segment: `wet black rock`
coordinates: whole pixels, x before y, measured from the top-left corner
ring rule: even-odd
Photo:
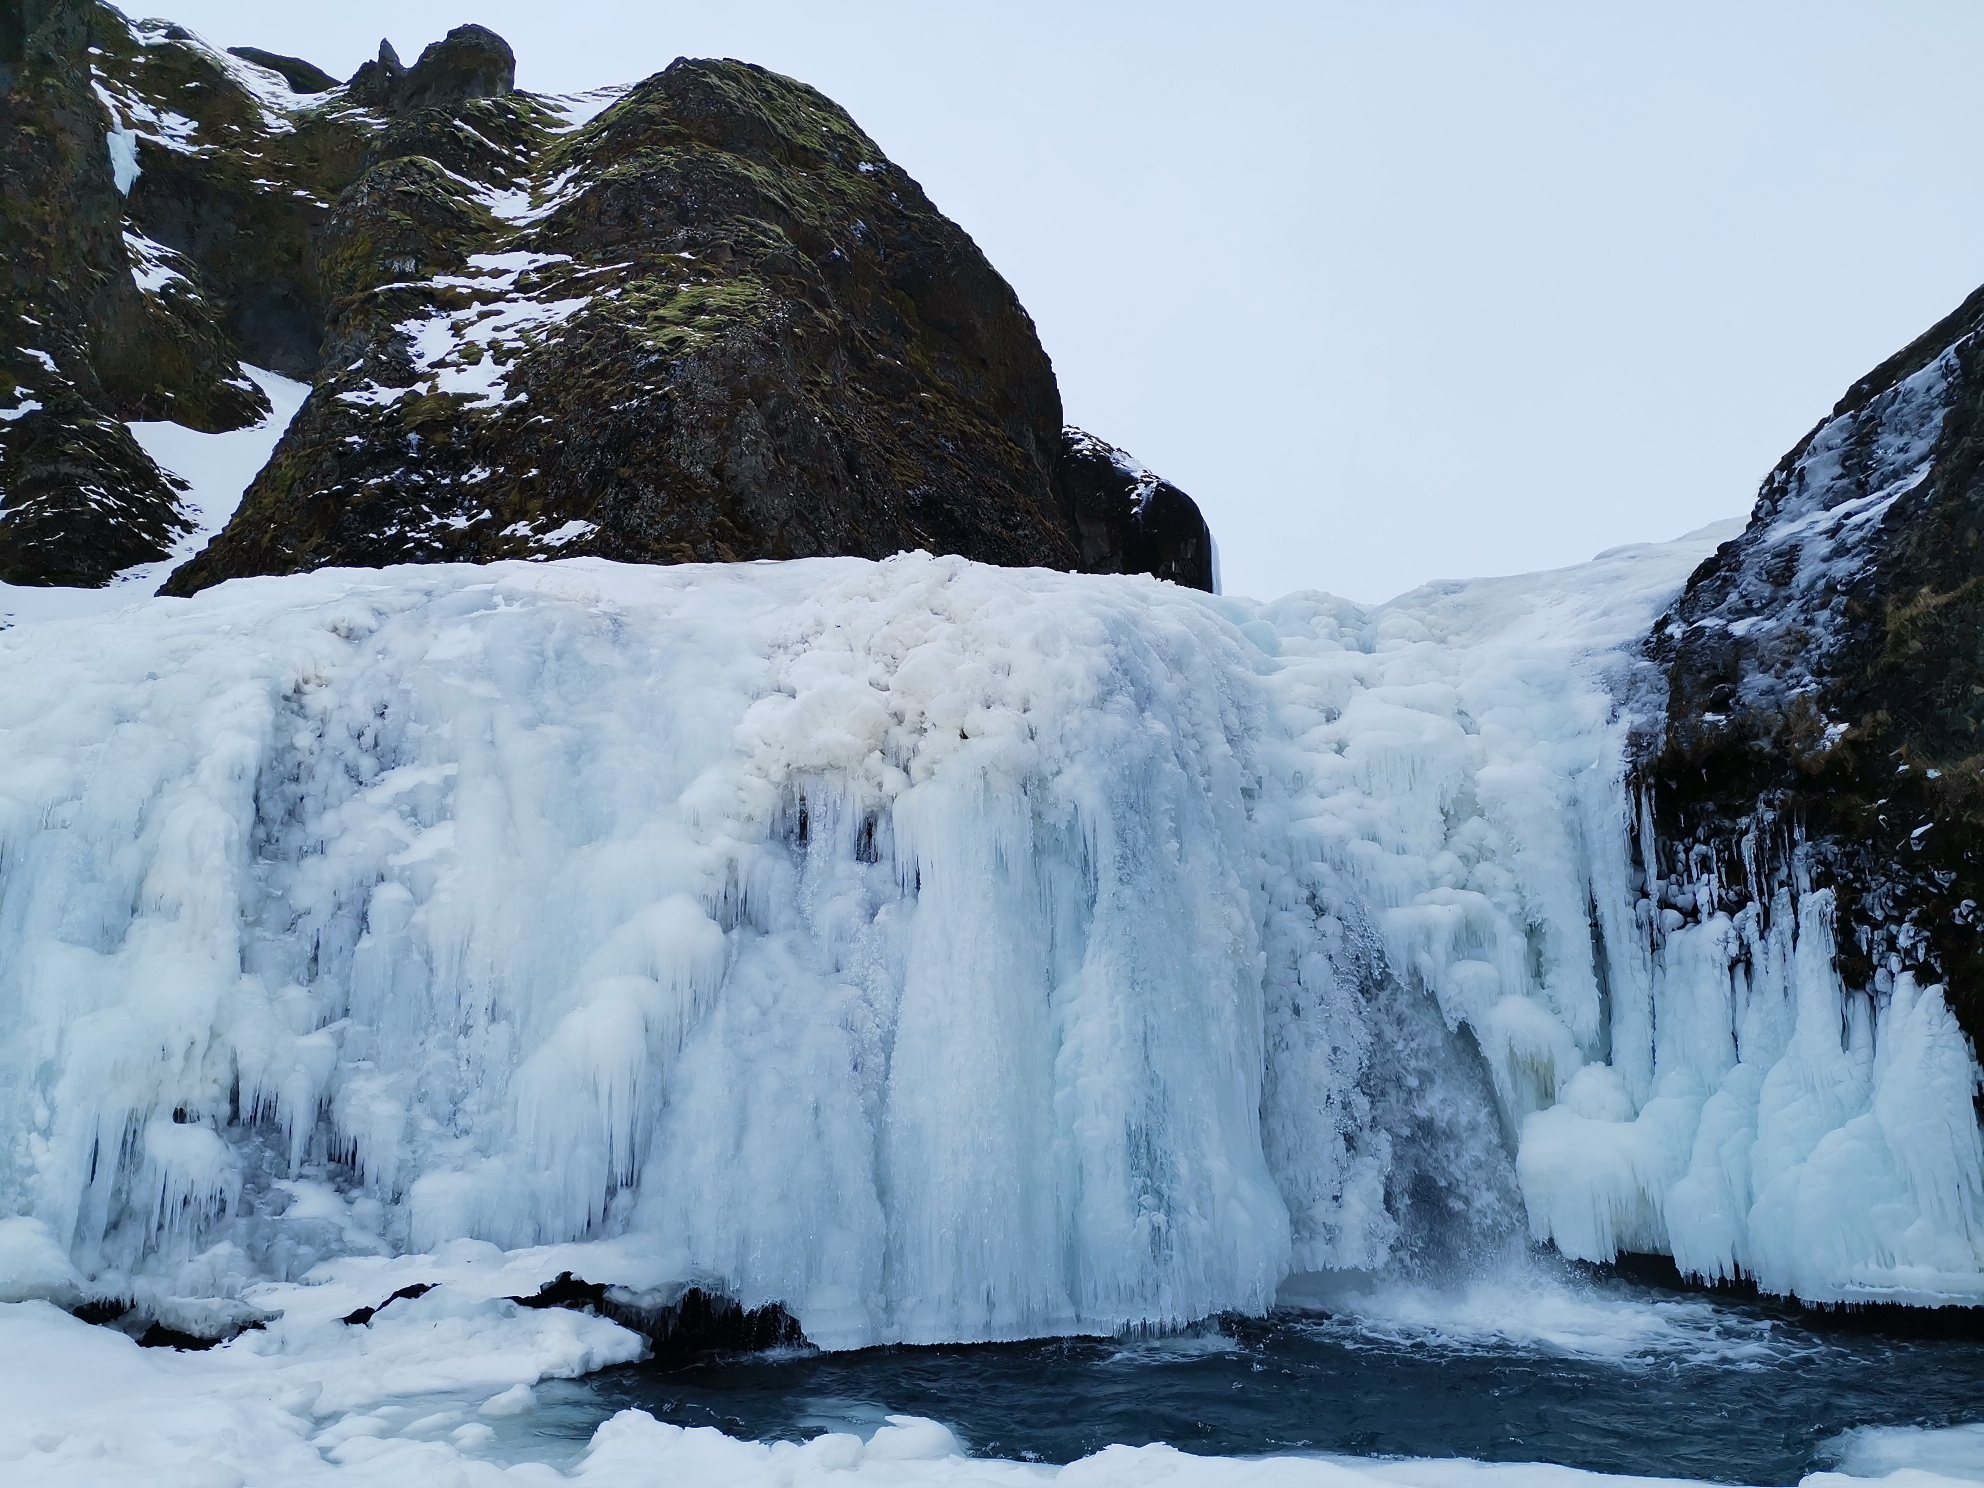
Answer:
[[[507,1299],[528,1309],[561,1308],[601,1315],[647,1338],[650,1362],[664,1366],[688,1362],[711,1354],[752,1353],[810,1347],[796,1319],[777,1302],[749,1310],[726,1294],[693,1286],[672,1295],[643,1294],[579,1279],[567,1270],[532,1294]]]
[[[1195,503],[1179,488],[1142,467],[1125,452],[1077,428],[1064,428],[1057,484],[1072,511],[1080,538],[1082,567],[1091,572],[1147,573],[1208,592],[1214,588],[1214,557],[1212,536]]]

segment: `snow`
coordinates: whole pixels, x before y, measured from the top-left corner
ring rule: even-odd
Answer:
[[[536,95],[537,101],[561,117],[563,131],[573,131],[588,123],[627,94],[634,85],[624,84],[604,86],[572,94],[552,95]]]
[[[191,143],[198,132],[197,121],[169,109],[156,106],[132,91],[112,91],[126,86],[115,80],[108,81],[93,68],[92,88],[111,115],[110,147],[112,167],[120,182],[119,190],[126,193],[138,173],[135,142],[139,137],[161,148],[182,154],[199,154],[201,147]]]
[[[426,377],[426,393],[468,397],[470,407],[495,408],[521,400],[507,394],[505,367],[553,327],[562,324],[590,304],[591,295],[550,301],[516,298],[482,305],[465,313],[444,312],[403,322],[396,329],[407,339],[416,377]],[[347,401],[388,405],[411,390],[373,388],[340,394]],[[507,288],[528,264],[517,263],[487,281],[462,281]],[[534,259],[548,263],[560,260],[538,255],[501,255],[505,259]]]
[[[1304,593],[1263,605],[1136,579],[993,569],[932,557],[653,568],[587,559],[300,574],[0,633],[0,1121],[1,1305],[0,1454],[24,1481],[367,1481],[798,1481],[832,1472],[898,1482],[1617,1482],[1553,1467],[1192,1458],[1163,1447],[1114,1449],[1063,1469],[964,1459],[934,1422],[772,1447],[616,1416],[571,1469],[514,1459],[534,1389],[639,1354],[640,1340],[605,1320],[511,1303],[564,1271],[660,1300],[693,1283],[788,1307],[823,1347],[1098,1332],[1353,1294],[1367,1327],[1473,1333],[1609,1357],[1736,1357],[1759,1341],[1706,1329],[1683,1302],[1652,1316],[1484,1280],[1457,1306],[1380,1272],[1412,1237],[1385,1202],[1387,1175],[1439,1157],[1389,1105],[1413,1056],[1438,1075],[1441,1021],[1479,1049],[1480,1093],[1449,1069],[1428,1096],[1450,1131],[1510,1129],[1532,1232],[1576,1256],[1646,1245],[1811,1297],[1973,1298],[1981,1290],[1977,1070],[1939,992],[1902,975],[1848,989],[1832,963],[1824,893],[1798,895],[1749,920],[1697,913],[1707,887],[1637,881],[1622,751],[1643,681],[1635,644],[1726,527],[1545,575],[1431,585],[1380,607]],[[262,1325],[203,1355],[142,1351],[37,1299],[117,1295],[180,1329]],[[1855,1436],[1841,1460],[1882,1465],[1910,1439]],[[1487,1147],[1447,1155],[1493,1207]],[[1413,1050],[1382,1020],[1396,1003],[1430,1020]],[[1954,1437],[1896,1469],[1968,1462]],[[413,1283],[433,1289],[342,1323]]]
[[[108,155],[113,174],[113,183],[120,194],[128,195],[140,172],[136,149],[137,137],[134,131],[122,128],[113,128],[106,133]]]
[[[68,618],[114,611],[155,594],[172,570],[201,550],[235,512],[249,483],[265,464],[310,390],[307,385],[259,368],[243,368],[269,399],[273,413],[257,426],[221,434],[207,434],[167,422],[136,422],[127,426],[139,444],[165,472],[184,483],[180,508],[193,522],[166,559],[132,568],[116,576],[109,585],[96,589],[0,585],[0,630],[31,620]]]
[[[597,524],[581,520],[571,520],[535,539],[537,546],[560,547],[598,530]]]
[[[493,215],[512,226],[528,226],[543,220],[576,198],[580,193],[569,189],[582,168],[573,165],[539,186],[503,188],[458,178]]]
[[[187,276],[173,265],[173,260],[182,257],[177,252],[127,228],[122,236],[133,262],[132,276],[139,289],[154,294],[173,281],[188,283]]]

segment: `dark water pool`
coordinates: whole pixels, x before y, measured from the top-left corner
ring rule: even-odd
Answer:
[[[675,1424],[713,1426],[746,1439],[803,1438],[828,1430],[872,1431],[889,1412],[928,1416],[947,1423],[975,1454],[1063,1463],[1113,1443],[1165,1442],[1199,1454],[1259,1454],[1291,1451],[1558,1463],[1595,1470],[1782,1485],[1832,1463],[1840,1433],[1865,1426],[1943,1426],[1984,1420],[1984,1343],[1974,1338],[1914,1339],[1820,1324],[1759,1305],[1736,1305],[1614,1281],[1566,1288],[1506,1288],[1446,1299],[1417,1292],[1348,1300],[1340,1311],[1228,1320],[1185,1337],[1127,1343],[1089,1340],[730,1357],[673,1368],[637,1366],[602,1373],[540,1429],[583,1435],[612,1411],[635,1406]]]

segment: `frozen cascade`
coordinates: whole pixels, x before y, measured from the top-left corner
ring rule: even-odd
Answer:
[[[640,569],[593,561],[315,573],[0,633],[0,1121],[0,1213],[29,1216],[39,1268],[50,1236],[99,1287],[215,1296],[343,1254],[620,1238],[752,1305],[782,1301],[826,1347],[1105,1331],[1265,1306],[1291,1271],[1468,1266],[1521,1223],[1574,1256],[1669,1248],[1685,1267],[1808,1295],[1984,1299],[1976,1066],[1939,993],[1902,977],[1850,992],[1831,967],[1825,894],[1671,928],[1641,896],[1622,761],[1640,635],[1722,531],[1545,574],[1429,587],[1377,608],[1306,593],[1263,605],[1137,580],[990,569],[947,558]]]

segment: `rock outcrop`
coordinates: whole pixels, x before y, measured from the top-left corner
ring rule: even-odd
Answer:
[[[226,529],[167,584],[182,595],[230,577],[356,564],[577,555],[660,562],[934,550],[996,563],[1149,573],[1211,587],[1212,541],[1191,499],[1099,441],[1064,431],[1055,375],[1025,309],[980,252],[835,104],[807,86],[743,62],[681,60],[633,88],[566,100],[516,92],[511,48],[485,27],[459,26],[405,67],[388,44],[341,87],[305,61],[247,48],[220,54],[177,27],[125,18],[83,0],[0,0],[0,52],[10,10],[23,15],[18,59],[0,55],[0,107],[14,111],[4,232],[11,305],[26,330],[7,354],[0,395],[0,576],[17,583],[95,583],[166,552],[187,526],[171,482],[130,440],[124,421],[164,416],[211,431],[242,426],[265,410],[241,363],[313,380],[314,391]]]
[[[1208,592],[1216,587],[1214,543],[1197,505],[1179,488],[1146,469],[1125,452],[1071,426],[1064,431],[1057,483],[1072,510],[1081,546],[1081,564],[1087,571],[1147,573]]]
[[[351,102],[390,113],[427,108],[450,108],[473,99],[501,97],[515,91],[515,57],[510,47],[499,35],[479,25],[463,25],[426,48],[410,70],[403,65],[389,42],[382,39],[377,59],[363,64],[346,87]]]
[[[168,418],[209,433],[240,427],[268,413],[266,399],[242,371],[223,308],[195,285],[181,256],[149,236],[128,198],[140,171],[131,92],[113,93],[102,84],[106,66],[144,76],[152,89],[188,92],[200,79],[177,66],[182,58],[161,33],[139,33],[102,7],[77,3],[0,0],[0,327],[0,579],[20,583],[102,584],[121,569],[163,557],[191,523],[180,509],[178,488],[131,438],[126,421]],[[154,35],[165,53],[154,61],[143,34]]]
[[[275,73],[280,76],[291,90],[299,95],[322,94],[339,86],[337,79],[305,60],[252,47],[235,46],[227,49],[228,54]]]
[[[1639,777],[1650,815],[1640,834],[1657,895],[1687,918],[1754,902],[1767,916],[1776,890],[1831,887],[1836,893],[1838,954],[1847,985],[1881,995],[1903,969],[1946,984],[1950,1003],[1975,1045],[1984,1039],[1984,529],[1984,291],[1859,382],[1766,479],[1748,528],[1699,569],[1648,645],[1667,682],[1664,728],[1645,743]]]

